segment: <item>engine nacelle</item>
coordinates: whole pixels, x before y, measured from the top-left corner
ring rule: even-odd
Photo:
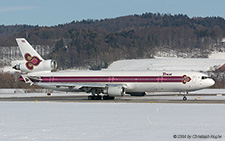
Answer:
[[[46,71],[52,71],[57,69],[57,64],[55,60],[45,60],[41,61],[39,63],[33,62],[29,62],[25,61],[19,64],[14,66],[13,68],[17,70],[21,70],[19,71],[28,73],[31,72]]]
[[[108,94],[108,96],[122,97],[124,94],[124,88],[120,86],[111,86],[109,87],[103,91],[104,94]]]

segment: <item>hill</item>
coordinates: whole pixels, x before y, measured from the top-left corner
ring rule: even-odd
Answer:
[[[177,56],[194,57],[207,57],[213,50],[220,50],[224,47],[221,43],[225,32],[225,20],[220,17],[198,17],[190,18],[186,15],[178,14],[179,15],[145,13],[141,15],[131,15],[112,19],[96,20],[92,20],[74,21],[70,23],[47,27],[25,25],[5,26],[4,25],[0,26],[0,46],[16,46],[15,37],[24,37],[34,45],[51,46],[51,53],[44,58],[55,58],[61,68],[61,69],[78,67],[82,67],[94,69],[98,69],[106,67],[112,62],[116,60],[125,59],[152,58],[160,52],[174,51]]]

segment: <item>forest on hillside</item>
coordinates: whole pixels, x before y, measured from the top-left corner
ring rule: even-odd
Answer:
[[[60,69],[84,67],[83,68],[99,69],[106,67],[112,62],[116,60],[125,59],[152,58],[159,50],[163,49],[174,50],[178,52],[184,52],[195,53],[197,49],[200,53],[191,57],[206,57],[214,50],[215,45],[219,45],[225,34],[225,20],[220,17],[204,17],[206,18],[198,17],[190,18],[186,15],[179,14],[177,15],[153,13],[145,13],[141,15],[133,15],[115,18],[114,19],[94,20],[73,21],[69,23],[48,27],[26,25],[0,26],[0,46],[16,46],[15,37],[25,37],[32,45],[47,45],[51,47],[51,53],[43,58],[52,58],[56,60]]]

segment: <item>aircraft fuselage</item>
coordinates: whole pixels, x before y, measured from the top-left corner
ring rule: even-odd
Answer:
[[[185,92],[192,91],[209,87],[215,83],[213,79],[210,78],[206,75],[202,73],[189,71],[185,72],[181,71],[172,71],[168,72],[164,71],[64,71],[60,72],[48,72],[40,74],[41,73],[33,73],[29,74],[30,78],[34,77],[33,82],[37,85],[48,88],[52,88],[56,90],[71,91],[80,91],[75,88],[72,89],[66,86],[73,83],[75,87],[77,84],[82,85],[90,85],[88,84],[95,85],[123,85],[126,92]],[[50,84],[58,84],[66,87],[60,87],[49,85]]]

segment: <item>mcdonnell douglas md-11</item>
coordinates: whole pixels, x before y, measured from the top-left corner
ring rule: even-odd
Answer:
[[[102,99],[107,100],[112,100],[116,97],[121,97],[125,94],[129,94],[133,96],[144,96],[148,92],[179,92],[184,93],[183,101],[187,100],[186,96],[188,92],[197,90],[207,88],[214,85],[215,81],[207,75],[202,73],[189,71],[168,71],[170,72],[162,71],[109,71],[105,70],[99,71],[55,71],[57,67],[57,64],[55,60],[44,60],[24,38],[18,38],[16,39],[24,60],[12,68],[20,71],[20,80],[31,85],[35,85],[49,89],[68,92],[83,92],[92,93],[92,95],[88,96],[88,100],[98,100]]]

